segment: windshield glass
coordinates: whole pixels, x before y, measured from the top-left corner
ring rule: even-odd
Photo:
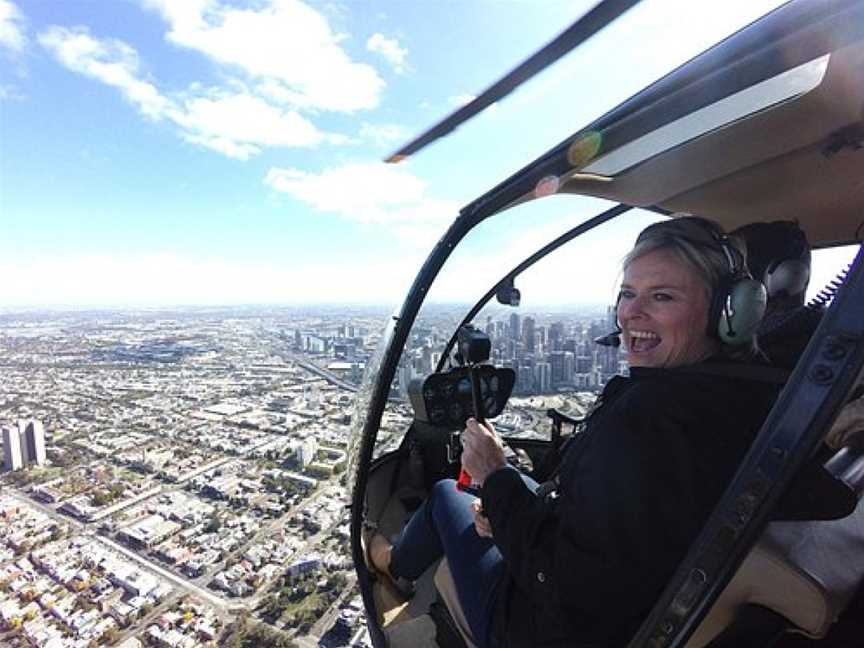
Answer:
[[[502,305],[493,297],[473,319],[473,323],[491,337],[491,364],[514,369],[516,381],[508,405],[495,422],[497,431],[508,437],[546,439],[549,433],[547,410],[553,408],[577,418],[584,414],[609,378],[627,369],[616,348],[594,344],[594,340],[615,330],[614,314],[611,309],[616,294],[620,262],[643,227],[664,217],[642,210],[632,210],[568,242],[517,276],[514,283],[522,298],[518,306]],[[558,195],[551,199],[523,204],[493,217],[474,229],[445,263],[413,325],[399,362],[372,455],[376,458],[398,448],[414,416],[407,397],[409,384],[434,372],[455,329],[477,301],[515,265],[553,239],[611,205],[607,202],[569,195]],[[350,483],[354,484],[354,473],[371,396],[396,323],[396,314],[389,317],[369,362],[355,400],[349,449]],[[812,296],[852,259],[849,248],[814,253]],[[452,356],[444,367],[453,365]]]
[[[511,407],[501,415],[501,430],[507,435],[534,436],[548,406],[579,413],[593,400],[593,394],[620,369],[616,352],[595,349],[591,339],[609,331],[608,310],[614,299],[619,263],[644,225],[662,218],[657,214],[633,210],[577,238],[547,256],[515,279],[523,299],[518,307],[503,306],[493,299],[473,321],[488,333],[493,341],[491,362],[497,366],[512,367],[518,376]],[[396,371],[372,456],[378,457],[398,447],[414,416],[408,401],[409,386],[435,371],[450,337],[474,304],[506,273],[556,237],[613,205],[605,201],[570,195],[560,195],[523,204],[496,215],[474,228],[454,251],[429,289],[428,297],[412,327]],[[355,438],[361,433],[373,378],[370,370],[358,397],[358,407],[354,422]],[[377,372],[392,324],[369,368]],[[359,440],[355,439],[353,452],[358,452]]]
[[[348,484],[353,488],[358,464],[358,458],[363,431],[368,415],[369,405],[385,353],[393,334],[398,317],[395,313],[388,318],[373,353],[366,364],[361,384],[355,395],[353,413],[351,417],[351,429],[348,448]]]

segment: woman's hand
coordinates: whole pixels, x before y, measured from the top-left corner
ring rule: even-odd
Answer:
[[[469,473],[473,483],[482,486],[487,476],[496,470],[506,465],[506,460],[502,445],[490,423],[480,424],[473,418],[469,418],[461,437],[463,449],[461,460],[463,469]]]
[[[471,505],[474,515],[474,523],[476,532],[480,537],[493,538],[493,535],[490,521],[482,514],[482,505],[480,500],[475,500]]]

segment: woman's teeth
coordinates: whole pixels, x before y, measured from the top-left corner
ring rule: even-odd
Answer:
[[[630,343],[630,350],[636,352],[648,350],[656,346],[660,342],[660,338],[656,333],[645,331],[629,331]]]

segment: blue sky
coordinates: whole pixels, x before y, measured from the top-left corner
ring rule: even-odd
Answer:
[[[0,305],[101,305],[398,301],[431,248],[459,207],[642,87],[778,4],[775,0],[678,1],[646,0],[592,41],[447,138],[395,168],[379,162],[387,154],[479,92],[565,28],[594,3],[576,0],[422,0],[337,2],[186,0],[0,0],[0,277]],[[602,274],[573,288],[586,301],[607,299],[614,276]],[[482,239],[469,241],[469,254],[486,254]],[[598,211],[598,201],[586,201],[572,210]],[[559,208],[544,216],[552,227],[563,214]]]

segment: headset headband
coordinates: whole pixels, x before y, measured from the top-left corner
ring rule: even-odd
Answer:
[[[648,226],[640,233],[636,241],[637,245],[648,238],[658,235],[683,238],[689,242],[698,245],[721,251],[727,262],[729,276],[733,278],[747,273],[742,254],[732,242],[727,234],[714,222],[704,218],[692,216],[679,216],[666,221],[662,221]]]

